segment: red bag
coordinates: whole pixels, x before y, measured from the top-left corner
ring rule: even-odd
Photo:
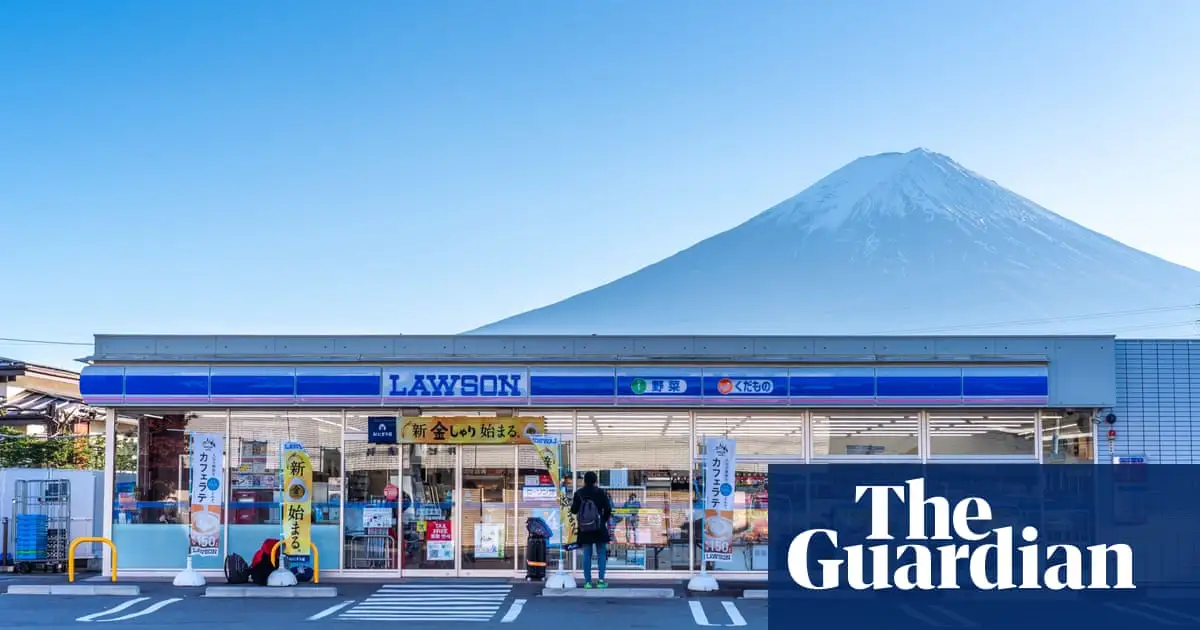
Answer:
[[[264,560],[271,563],[271,553],[273,548],[280,539],[268,538],[262,544],[259,549],[252,558],[251,566],[255,566]]]

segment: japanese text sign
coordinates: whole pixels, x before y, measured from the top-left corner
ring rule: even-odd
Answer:
[[[403,419],[400,442],[405,443],[428,444],[530,444],[530,436],[544,434],[544,417],[514,417],[508,418],[486,417],[412,417]]]
[[[283,446],[283,490],[282,519],[283,553],[294,558],[304,558],[310,555],[311,539],[311,495],[313,472],[311,461],[301,444],[290,442]]]
[[[734,440],[723,437],[710,437],[705,439],[703,504],[704,521],[703,560],[708,561],[731,561],[734,524],[733,516],[734,504],[734,475],[736,467],[736,444]]]
[[[223,477],[223,438],[222,434],[191,433],[190,492],[190,503],[189,554],[202,557],[216,557],[220,555],[221,516],[224,491],[221,481]]]

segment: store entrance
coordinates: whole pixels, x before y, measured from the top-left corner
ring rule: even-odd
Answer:
[[[516,532],[516,447],[509,445],[438,445],[408,444],[403,446],[404,466],[400,487],[413,498],[402,514],[403,562],[404,574],[418,576],[460,576],[499,574],[508,575],[516,568],[517,537]]]
[[[462,446],[461,489],[461,518],[463,537],[462,553],[460,557],[460,573],[467,575],[484,571],[506,570],[511,571],[515,569],[517,530],[515,509],[517,495],[516,476],[516,447],[508,445]]]

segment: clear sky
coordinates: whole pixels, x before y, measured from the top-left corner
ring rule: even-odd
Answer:
[[[925,147],[940,152],[1065,216],[1170,260],[1199,269],[1200,191],[1200,2],[1189,0],[718,2],[623,0],[332,1],[72,2],[0,0],[0,220],[8,294],[0,320],[2,337],[87,342],[95,332],[200,333],[456,333],[569,296],[629,273],[742,221],[861,155]],[[90,348],[0,341],[0,355],[64,365]]]

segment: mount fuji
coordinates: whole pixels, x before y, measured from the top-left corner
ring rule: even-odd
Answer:
[[[1155,257],[1072,222],[934,152],[918,149],[905,153],[888,153],[856,159],[800,193],[738,226],[622,278],[564,300],[470,331],[476,334],[710,334],[849,335],[1130,334],[1153,337],[1192,336],[1200,292],[1200,272]]]

